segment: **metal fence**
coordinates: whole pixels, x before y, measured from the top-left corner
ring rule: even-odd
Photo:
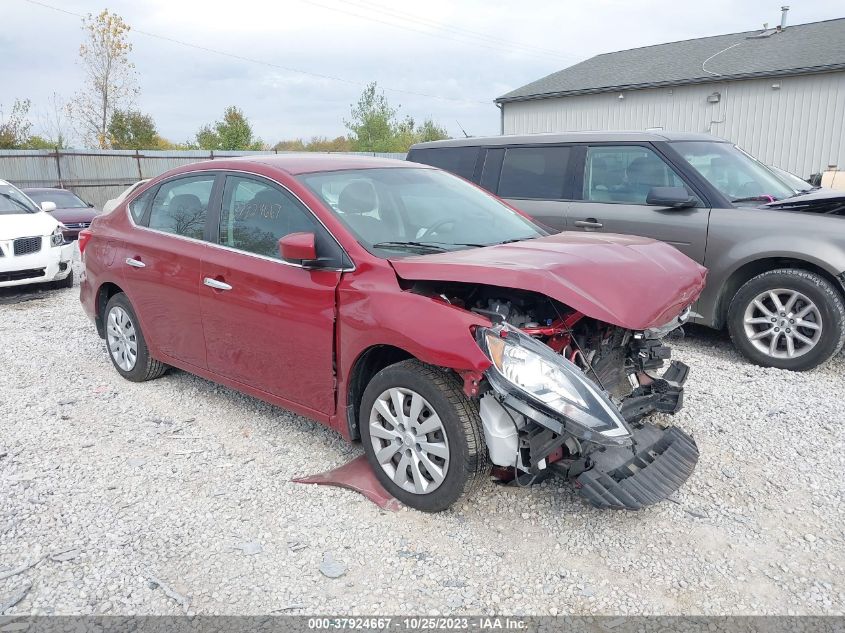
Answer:
[[[126,150],[0,150],[0,179],[8,181],[21,188],[34,187],[57,187],[70,190],[83,199],[100,208],[108,200],[116,197],[129,186],[139,180],[154,177],[172,168],[198,161],[250,155],[270,155],[287,153],[271,151],[144,150],[140,151]],[[350,152],[346,154],[383,157],[404,160],[406,153],[376,153]]]

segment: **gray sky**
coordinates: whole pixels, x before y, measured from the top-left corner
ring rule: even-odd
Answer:
[[[219,118],[227,104],[243,108],[258,135],[271,144],[281,139],[345,134],[343,119],[367,82],[377,80],[391,103],[418,120],[431,116],[453,135],[460,135],[457,120],[470,135],[498,134],[499,117],[493,99],[512,89],[599,53],[658,43],[746,30],[780,22],[780,3],[755,0],[713,0],[697,2],[675,0],[497,1],[283,0],[111,0],[43,0],[48,4],[79,15],[107,8],[120,14],[133,28],[131,39],[141,92],[134,106],[153,116],[162,135],[176,142],[192,138],[199,126]],[[77,52],[83,36],[79,18],[21,0],[0,0],[0,104],[7,113],[15,98],[31,98],[36,133],[44,125],[52,92],[68,100],[82,79]],[[793,24],[843,17],[841,0],[802,0],[793,2],[788,21]],[[137,32],[146,32],[267,62],[276,68],[184,46]]]

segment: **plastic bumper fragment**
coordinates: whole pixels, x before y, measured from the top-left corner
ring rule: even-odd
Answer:
[[[574,481],[579,494],[596,507],[637,510],[661,501],[680,488],[693,472],[698,461],[699,451],[693,438],[676,427],[661,429],[652,425],[646,425],[634,432],[634,455],[631,448],[611,448],[592,454],[593,467],[579,475]]]

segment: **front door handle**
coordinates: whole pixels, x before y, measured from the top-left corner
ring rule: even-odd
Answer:
[[[143,268],[147,265],[146,264],[139,260],[138,260],[131,258],[126,258],[125,263],[130,266],[137,268]]]
[[[224,291],[232,290],[232,286],[226,283],[212,278],[206,277],[203,281],[204,285],[208,286],[214,289]]]
[[[594,218],[588,218],[584,220],[575,221],[574,226],[581,228],[599,229],[603,227],[603,223],[599,222]]]

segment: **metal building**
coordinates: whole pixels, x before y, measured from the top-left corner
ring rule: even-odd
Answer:
[[[781,25],[776,28],[681,41],[599,55],[528,84],[498,98],[504,135],[589,130],[673,130],[709,133],[730,140],[768,164],[807,177],[835,164],[845,169],[845,18],[786,27],[786,6]]]

